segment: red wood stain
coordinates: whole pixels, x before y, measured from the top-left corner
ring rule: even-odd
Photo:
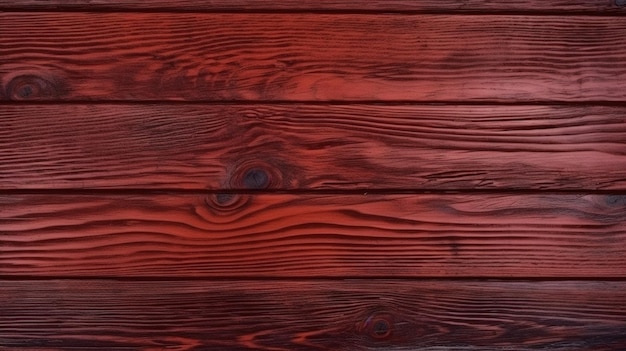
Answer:
[[[0,0],[0,350],[386,350],[469,351],[483,350],[620,351],[626,350],[626,26],[624,1],[355,0],[285,1]]]

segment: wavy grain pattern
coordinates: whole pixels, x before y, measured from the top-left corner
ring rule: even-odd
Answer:
[[[0,99],[21,100],[83,100],[298,101],[467,101],[625,101],[626,93],[622,83],[626,80],[626,22],[620,17],[576,16],[496,16],[308,14],[112,13],[22,13],[0,12],[0,84]]]
[[[626,4],[620,0],[510,0],[504,1],[482,0],[328,0],[307,1],[293,0],[174,0],[24,0],[0,0],[0,8],[9,9],[27,9],[50,10],[70,9],[75,10],[137,10],[234,11],[256,10],[271,11],[327,11],[331,10],[350,11],[444,11],[453,13],[515,11],[527,13],[567,12],[597,14],[599,13],[622,14],[626,13]]]
[[[125,105],[48,105],[4,106],[0,114],[0,189],[89,189],[236,189],[257,188],[290,190],[403,189],[626,189],[626,107],[495,106],[263,105],[195,105],[169,104]],[[264,184],[245,181],[247,173],[255,171],[268,179]]]
[[[80,349],[135,350],[334,350],[425,350],[429,351],[558,350],[620,351],[626,349],[626,282],[473,282],[427,281],[413,282],[389,280],[371,281],[249,281],[141,282],[64,280],[60,281],[6,281],[0,287],[0,300],[9,302],[0,304],[0,343],[6,347],[54,350]]]
[[[340,196],[309,195],[165,195],[89,196],[17,195],[0,197],[0,276],[31,276],[260,277],[626,277],[626,198],[622,195],[351,195]]]

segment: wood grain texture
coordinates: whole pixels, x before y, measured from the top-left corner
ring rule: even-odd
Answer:
[[[403,189],[626,189],[626,107],[513,106],[301,105],[205,105],[161,104],[145,105],[100,105],[7,105],[0,112],[0,189],[111,189],[234,189],[259,188],[292,190]],[[254,171],[268,178],[263,184],[245,180]]]
[[[622,14],[626,13],[626,3],[620,0],[509,0],[505,1],[483,0],[323,0],[312,1],[288,0],[275,1],[269,0],[153,0],[0,0],[0,9],[24,9],[57,10],[67,9],[80,10],[136,10],[239,11],[261,10],[266,11],[335,11],[449,11],[454,13],[479,12],[519,11],[524,13],[567,12],[595,14],[599,13]]]
[[[387,280],[377,281],[230,281],[226,282],[194,281],[159,282],[47,280],[43,281],[7,281],[0,285],[0,298],[6,303],[0,304],[0,344],[12,350],[56,350],[79,349],[136,350],[352,350],[500,351],[559,350],[620,351],[626,348],[626,282],[474,282],[424,281],[414,282]]]
[[[125,100],[252,101],[495,101],[626,101],[626,42],[624,38],[626,23],[621,17],[599,16],[490,16],[330,14],[56,13],[0,12],[0,99],[25,100]]]
[[[0,197],[0,276],[153,277],[486,277],[626,277],[626,195],[441,195],[218,195],[73,195],[16,195]]]

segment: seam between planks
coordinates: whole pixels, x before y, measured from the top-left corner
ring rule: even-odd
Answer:
[[[374,189],[362,188],[340,190],[342,189],[295,189],[291,190],[273,189],[212,189],[208,190],[188,189],[164,188],[86,188],[82,189],[74,188],[48,189],[0,189],[0,196],[39,195],[66,195],[70,196],[95,195],[109,195],[113,196],[126,195],[207,195],[221,194],[244,195],[348,195],[362,196],[367,195],[422,195],[426,194],[441,195],[466,194],[471,195],[572,195],[577,195],[582,193],[592,195],[626,195],[626,189],[588,189],[584,188],[568,189],[550,189],[546,190],[536,189],[509,189],[505,188],[495,189],[433,189],[427,188],[405,189],[384,189],[378,188]]]
[[[479,16],[535,16],[539,17],[546,16],[578,16],[601,17],[626,17],[626,11],[622,12],[624,7],[615,6],[615,10],[620,12],[596,12],[576,10],[555,10],[549,11],[491,10],[487,11],[479,10],[397,10],[389,9],[379,10],[375,9],[371,10],[354,9],[344,10],[316,9],[236,9],[195,9],[173,8],[140,8],[130,9],[119,7],[102,7],[89,9],[58,6],[54,8],[43,8],[34,6],[28,7],[0,7],[0,12],[9,12],[14,13],[18,12],[39,13],[82,13],[86,14],[109,13],[139,13],[143,14],[160,13],[185,14],[189,13],[200,14],[295,14],[346,15],[381,15],[386,14],[409,15],[416,15]]]

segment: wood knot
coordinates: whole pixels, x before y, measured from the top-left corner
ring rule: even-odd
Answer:
[[[626,206],[626,195],[608,195],[605,197],[605,201],[608,206],[615,207],[622,207]]]
[[[366,335],[375,340],[384,340],[389,338],[392,336],[394,329],[393,315],[386,313],[373,313],[360,325],[359,330],[361,333]]]
[[[210,209],[212,213],[217,214],[223,215],[232,212],[236,212],[240,210],[248,205],[250,201],[250,197],[245,195],[229,193],[219,193],[210,195],[205,198],[205,202],[206,206]]]
[[[56,98],[62,95],[62,85],[58,79],[52,78],[48,79],[39,75],[31,74],[22,74],[14,77],[9,81],[6,87],[6,95],[8,99],[15,100],[51,99]]]
[[[252,189],[264,189],[268,187],[270,180],[268,173],[264,170],[260,168],[253,168],[246,171],[243,176],[243,184],[245,188]]]
[[[276,167],[272,167],[271,165],[261,161],[248,161],[239,164],[231,174],[230,183],[230,188],[235,189],[251,190],[274,189],[284,187],[282,174]]]

